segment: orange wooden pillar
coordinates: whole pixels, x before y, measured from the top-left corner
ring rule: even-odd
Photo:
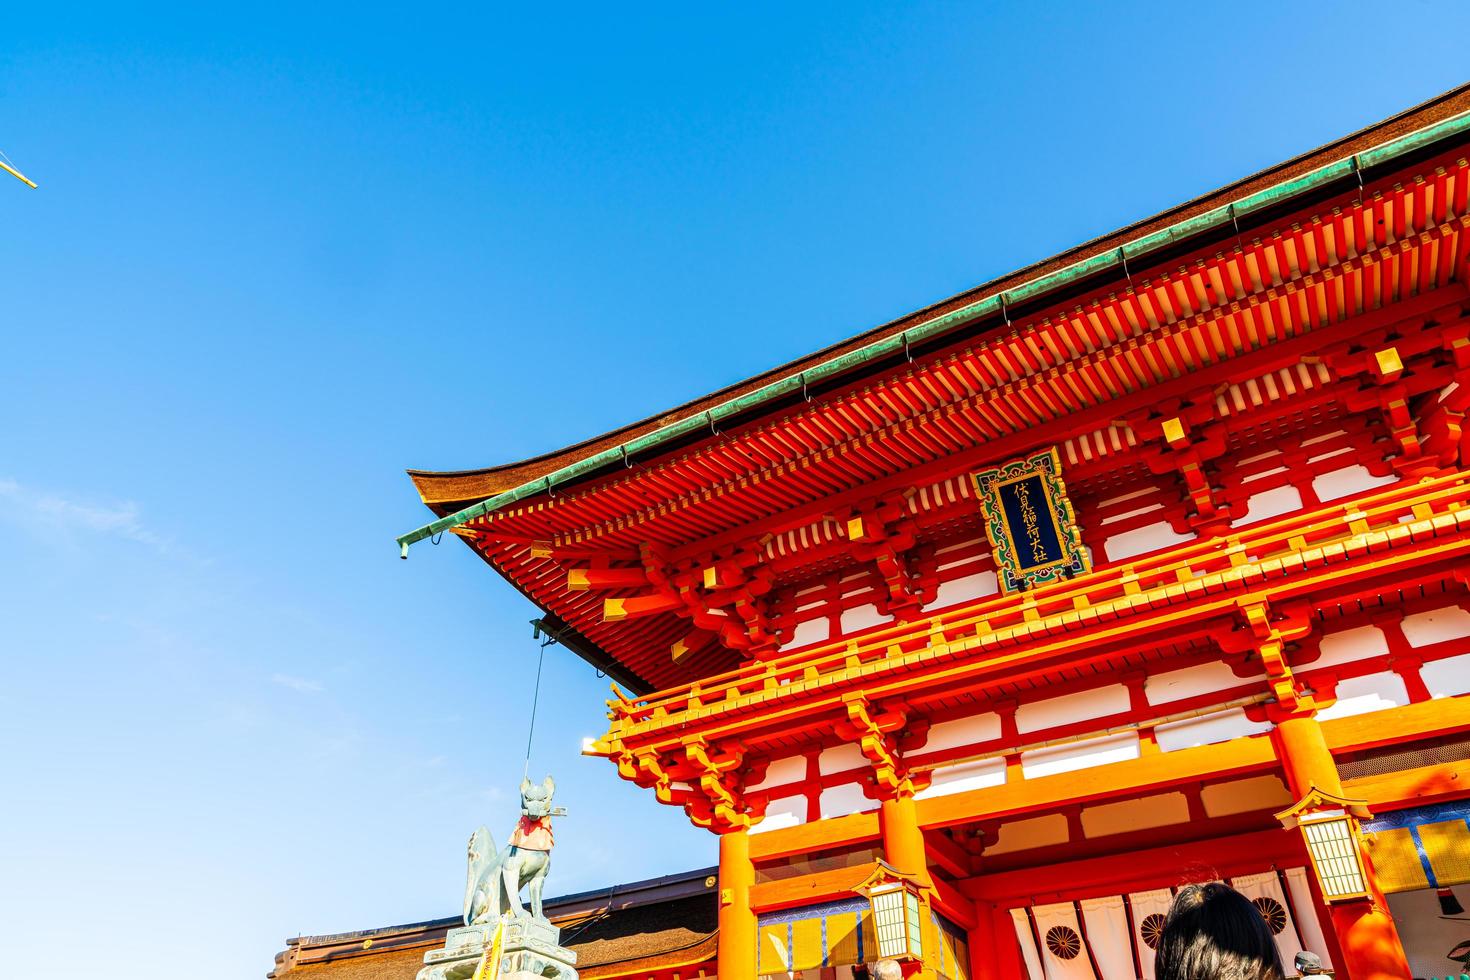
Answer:
[[[1329,903],[1329,915],[1345,961],[1342,972],[1351,980],[1403,980],[1411,975],[1401,941],[1366,852],[1364,857],[1365,875],[1370,895],[1367,899]],[[1279,721],[1271,737],[1292,793],[1296,800],[1306,796],[1313,786],[1339,797],[1343,795],[1341,779],[1318,722],[1310,715],[1298,715]]]
[[[756,976],[757,920],[751,904],[751,888],[754,883],[754,866],[751,860],[749,834],[744,830],[735,830],[719,835],[719,886],[717,975],[720,980],[752,980]]]
[[[896,796],[882,801],[879,816],[885,861],[897,871],[917,877],[926,887],[932,884],[928,871],[927,853],[918,819],[917,807],[912,794],[901,793]]]
[[[926,892],[926,904],[921,932],[923,939],[923,962],[905,967],[905,977],[909,980],[931,980],[939,974],[931,967],[937,955],[938,931],[930,921],[927,902],[932,899],[933,880],[929,874],[927,852],[918,818],[917,806],[911,790],[904,789],[880,804],[879,821],[885,861],[895,870],[914,877]]]

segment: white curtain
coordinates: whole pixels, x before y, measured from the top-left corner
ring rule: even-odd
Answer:
[[[1272,924],[1276,942],[1287,976],[1297,976],[1293,966],[1295,956],[1303,947],[1298,936],[1291,912],[1276,872],[1269,871],[1231,879],[1230,885],[1259,906],[1264,905],[1263,914],[1267,913],[1268,924]]]
[[[1301,941],[1305,943],[1307,948],[1318,955],[1326,968],[1333,969],[1328,946],[1321,924],[1316,904],[1312,896],[1305,867],[1289,868],[1284,871],[1292,906],[1296,914],[1296,923]]]
[[[1045,980],[1044,972],[1035,943],[1027,910],[1023,908],[1016,908],[1010,912],[1029,980]]]
[[[1032,912],[1040,942],[1040,954],[1046,980],[1097,980],[1092,968],[1086,945],[1083,940],[1074,905],[1069,902],[1033,907]]]
[[[1127,913],[1121,895],[1083,900],[1080,904],[1088,943],[1104,980],[1137,980]]]
[[[1082,931],[1072,902],[1032,908],[1035,930],[1025,908],[1010,910],[1029,980],[1135,980],[1154,980],[1155,952],[1145,937],[1161,926],[1173,902],[1173,892],[1168,888],[1128,893],[1131,923],[1122,896],[1088,899],[1080,903],[1087,940],[1082,944]],[[1297,867],[1283,871],[1290,899],[1283,893],[1281,879],[1274,871],[1237,877],[1228,883],[1251,901],[1260,900],[1280,928],[1274,937],[1288,976],[1296,976],[1293,964],[1296,953],[1305,948],[1318,954],[1327,968],[1332,969],[1328,948],[1309,885],[1306,868]],[[1096,978],[1088,954],[1089,945],[1102,977]],[[1135,949],[1140,973],[1136,974],[1133,956]],[[1079,944],[1071,956],[1073,935]]]
[[[1128,898],[1132,911],[1134,944],[1137,951],[1144,980],[1154,980],[1154,969],[1155,951],[1144,938],[1146,934],[1158,935],[1156,930],[1167,916],[1173,900],[1172,892],[1167,888],[1128,894]],[[1156,920],[1148,921],[1150,916],[1159,916]],[[1147,921],[1149,933],[1144,932]]]

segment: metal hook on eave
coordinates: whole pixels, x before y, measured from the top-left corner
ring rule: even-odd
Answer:
[[[998,297],[1001,303],[1003,319],[1005,326],[1008,330],[1012,327],[1012,322],[1008,310],[1008,304],[1004,293],[999,293]]]
[[[1239,250],[1243,251],[1243,241],[1239,227],[1238,220],[1235,208],[1235,203],[1231,202],[1228,207],[1228,212],[1230,216],[1237,241],[1237,246]]]
[[[1358,198],[1358,202],[1361,207],[1365,193],[1365,185],[1360,164],[1359,159],[1357,154],[1353,154],[1350,159],[1354,174],[1357,180],[1359,193]]]
[[[718,436],[722,435],[722,432],[715,425],[715,421],[711,411],[707,410],[705,414],[710,429],[713,435]]]
[[[1122,267],[1130,287],[1132,287],[1131,273],[1129,269],[1126,253],[1124,248],[1120,246],[1118,253]]]
[[[901,333],[901,339],[903,344],[905,357],[908,363],[912,364],[914,360],[912,353],[907,330]]]
[[[622,456],[622,460],[626,469],[631,469],[632,465],[630,461],[626,443],[619,446]]]
[[[807,381],[805,373],[804,371],[798,376],[801,383],[802,397],[806,403],[811,403],[812,399],[809,394]]]

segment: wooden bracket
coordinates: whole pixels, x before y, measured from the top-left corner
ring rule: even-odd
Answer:
[[[1141,420],[1133,425],[1136,432],[1147,433],[1152,429],[1158,441],[1144,446],[1144,457],[1151,471],[1162,474],[1172,472],[1180,477],[1186,497],[1190,504],[1189,525],[1204,535],[1220,534],[1229,527],[1230,517],[1228,504],[1218,499],[1206,463],[1226,453],[1225,431],[1218,425],[1193,426],[1185,414],[1181,413],[1158,420]],[[1195,400],[1204,403],[1210,400],[1202,392]]]
[[[1294,713],[1305,708],[1287,656],[1289,645],[1309,635],[1311,630],[1309,610],[1305,607],[1288,607],[1274,610],[1265,599],[1241,599],[1236,605],[1237,629],[1217,637],[1221,649],[1228,654],[1256,655],[1280,711]]]
[[[846,699],[845,706],[847,718],[834,727],[838,736],[850,742],[856,742],[872,768],[875,784],[881,798],[911,795],[931,778],[928,774],[910,774],[903,758],[904,749],[919,747],[927,735],[928,720],[916,719],[911,721],[907,712],[900,709],[877,710],[863,696]]]

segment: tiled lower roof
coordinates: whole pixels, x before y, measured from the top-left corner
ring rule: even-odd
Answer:
[[[587,980],[620,977],[667,967],[700,963],[715,956],[717,913],[713,890],[654,903],[552,916],[562,930],[562,944],[577,953],[579,974]],[[411,980],[422,966],[425,953],[442,945],[446,931],[460,923],[458,919],[442,919],[394,927],[291,940],[286,950],[276,956],[276,965],[270,976],[279,980]]]

